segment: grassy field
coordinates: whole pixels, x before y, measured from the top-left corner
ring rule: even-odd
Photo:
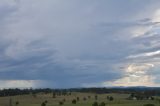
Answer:
[[[9,101],[11,97],[12,99],[12,106],[16,106],[16,105],[15,101],[16,102],[17,101],[20,103],[17,106],[40,106],[42,105],[40,104],[46,100],[48,101],[48,102],[46,106],[60,106],[59,103],[60,100],[61,102],[64,98],[66,100],[63,106],[92,106],[93,102],[97,101],[98,103],[105,102],[106,104],[106,106],[143,106],[143,105],[148,103],[155,104],[155,106],[160,106],[160,104],[155,100],[129,100],[125,99],[130,95],[126,94],[99,94],[98,96],[98,100],[95,100],[95,94],[87,93],[72,93],[72,95],[68,96],[56,96],[56,98],[52,98],[52,94],[37,94],[36,98],[35,96],[34,98],[33,95],[26,95],[10,97],[1,97],[0,100],[0,106],[9,106]],[[72,104],[72,100],[77,98],[78,96],[80,99],[76,104]],[[115,99],[112,101],[108,101],[106,97],[108,96],[111,96]],[[87,99],[85,102],[83,99],[85,96]],[[89,100],[88,96],[92,97]]]

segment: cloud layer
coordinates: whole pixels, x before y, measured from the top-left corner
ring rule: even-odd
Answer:
[[[46,0],[48,1],[40,0],[1,0],[0,4],[0,78],[1,82],[7,82],[8,85],[4,85],[4,87],[14,87],[14,81],[23,86],[20,82],[28,83],[25,85],[36,87],[57,87],[64,88],[62,87],[103,86],[137,86],[141,85],[148,86],[159,86],[160,82],[159,78],[160,74],[158,71],[160,63],[160,46],[159,48],[160,38],[159,36],[160,32],[160,7],[159,9],[160,2],[157,0],[124,0],[120,1],[114,0],[103,0],[99,1],[93,0],[67,0],[69,1],[61,0]]]

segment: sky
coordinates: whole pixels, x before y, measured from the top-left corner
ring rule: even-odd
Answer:
[[[160,0],[0,0],[0,88],[27,88],[31,87],[36,88],[62,88],[85,87],[100,87],[123,86],[149,86],[160,87],[160,5]]]

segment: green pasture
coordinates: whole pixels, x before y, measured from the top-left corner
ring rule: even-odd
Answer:
[[[66,96],[56,96],[56,98],[52,98],[52,94],[37,94],[35,98],[32,94],[28,95],[24,95],[8,97],[0,97],[0,106],[9,106],[10,97],[12,101],[12,106],[41,106],[42,102],[46,101],[47,100],[48,102],[46,106],[60,106],[59,103],[61,100],[62,102],[64,98],[66,100],[62,106],[92,106],[93,102],[97,101],[98,103],[105,102],[106,104],[106,106],[143,106],[145,104],[155,104],[155,106],[160,106],[160,104],[156,99],[154,100],[128,100],[125,98],[129,97],[129,94],[98,94],[98,98],[99,99],[95,100],[95,95],[97,94],[87,93],[72,93],[72,95]],[[72,104],[72,100],[77,98],[78,96],[80,99],[76,104]],[[107,96],[111,96],[115,99],[112,101],[107,100]],[[83,99],[84,97],[88,99],[85,102]],[[20,104],[16,105],[16,101],[20,102],[18,103]],[[89,100],[88,96],[92,97]]]

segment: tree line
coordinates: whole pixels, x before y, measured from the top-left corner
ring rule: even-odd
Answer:
[[[77,92],[86,93],[84,92],[91,93],[101,94],[108,93],[125,93],[132,94],[130,93],[140,94],[151,95],[153,96],[160,95],[160,88],[147,88],[149,87],[145,88],[134,87],[132,88],[79,88],[63,89],[52,89],[48,88],[40,89],[31,89],[33,88],[27,89],[17,89],[19,88],[13,89],[1,89],[0,92],[0,97],[9,96],[24,95],[29,94],[46,93],[46,94],[49,93],[53,93],[53,97],[55,95],[70,95],[71,92]]]

